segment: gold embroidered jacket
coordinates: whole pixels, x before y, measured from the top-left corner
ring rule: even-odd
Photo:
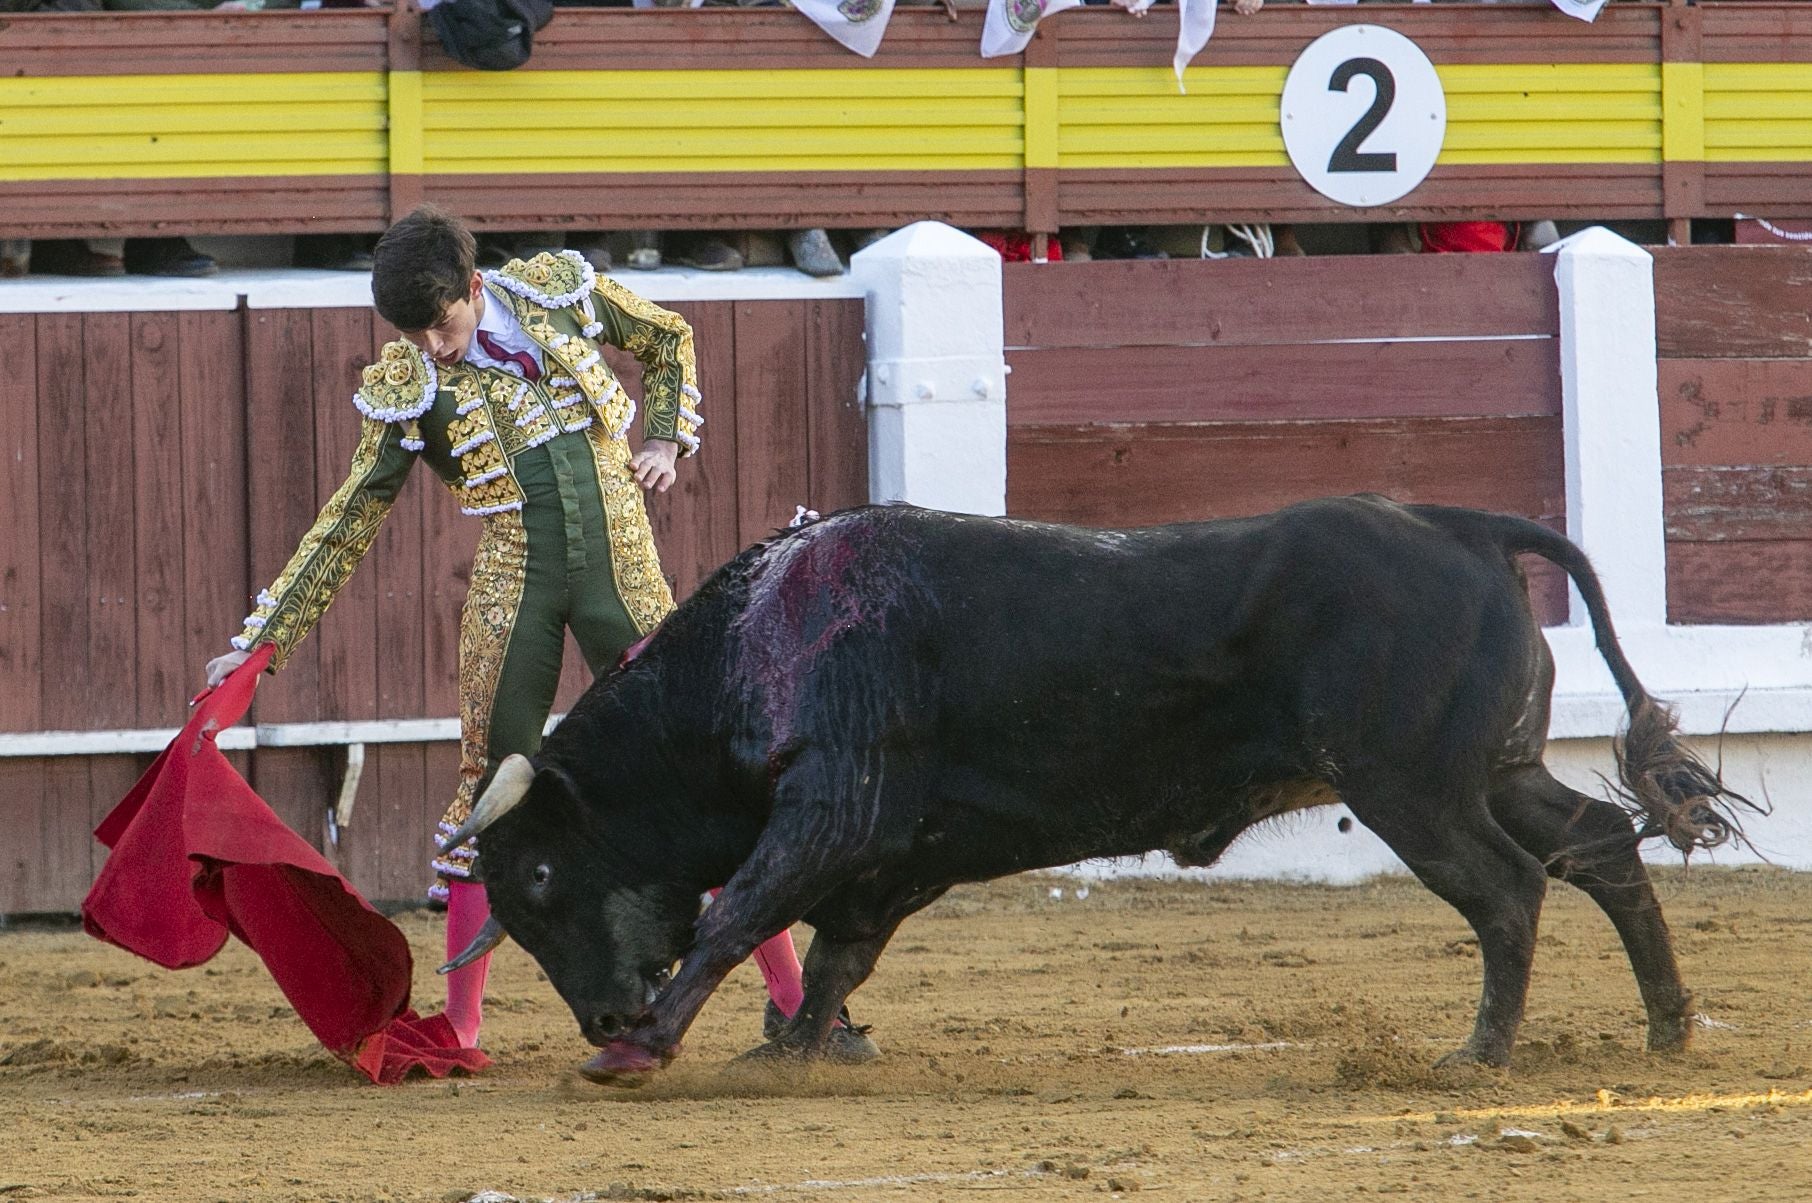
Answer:
[[[687,456],[699,449],[698,393],[692,332],[684,319],[595,274],[579,254],[568,251],[512,263],[484,275],[493,296],[502,296],[542,353],[544,373],[535,385],[499,369],[482,369],[464,363],[440,370],[422,351],[402,339],[385,345],[378,362],[364,369],[354,403],[365,418],[348,477],[328,501],[275,582],[261,592],[233,646],[245,650],[268,642],[277,648],[270,667],[279,668],[319,619],[367,551],[416,459],[423,458],[461,502],[464,513],[483,516],[521,509],[526,495],[512,467],[520,453],[566,433],[589,432],[595,423],[610,440],[623,440],[638,409],[601,357],[600,341],[633,353],[644,367],[644,438],[676,441]]]

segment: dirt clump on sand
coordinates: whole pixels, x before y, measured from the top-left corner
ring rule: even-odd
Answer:
[[[860,1068],[735,1063],[758,1040],[762,989],[752,965],[737,970],[707,1008],[672,1068],[635,1090],[592,1087],[573,1072],[588,1052],[564,1006],[521,950],[506,946],[495,959],[483,1038],[497,1066],[476,1078],[370,1087],[314,1044],[254,956],[235,943],[204,968],[169,973],[68,929],[0,931],[0,1199],[246,1200],[449,1203],[490,1192],[489,1199],[946,1198],[1000,1188],[1032,1200],[1144,1193],[1180,1199],[1245,1200],[1388,1194],[1445,1200],[1531,1194],[1573,1200],[1797,1198],[1812,1192],[1812,873],[1705,867],[1659,874],[1659,887],[1698,1015],[1692,1048],[1677,1055],[1649,1055],[1637,988],[1609,922],[1578,892],[1551,888],[1522,1038],[1509,1070],[1434,1066],[1470,1032],[1480,984],[1476,944],[1459,916],[1408,878],[1347,887],[1144,881],[1087,882],[1036,874],[959,890],[904,925],[851,1008],[885,1048],[883,1061]],[[438,1007],[439,918],[411,911],[398,918],[415,951],[417,1001]]]

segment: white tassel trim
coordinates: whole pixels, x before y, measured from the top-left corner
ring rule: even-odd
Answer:
[[[584,430],[588,428],[592,425],[592,418],[588,412],[584,417],[573,423],[565,424],[563,428],[564,432],[575,432]]]
[[[523,506],[522,500],[518,499],[509,502],[487,507],[475,507],[461,506],[462,513],[471,516],[484,516],[498,513],[521,510]]]
[[[451,455],[455,457],[461,457],[472,450],[495,439],[495,435],[493,431],[487,429],[451,449]]]
[[[682,431],[675,431],[675,438],[686,450],[686,454],[694,454],[699,450],[700,441],[696,436],[690,435]]]
[[[474,488],[499,478],[506,474],[507,466],[500,466],[480,474],[465,478],[464,485],[468,488]]]
[[[484,406],[484,398],[481,394],[458,406],[455,411],[456,415],[462,417]]]
[[[243,626],[254,629],[262,629],[266,624],[266,618],[255,614],[247,617],[244,621]]]
[[[261,590],[255,599],[258,606],[263,607],[269,606],[274,608],[278,603],[278,599],[267,590]]]
[[[685,396],[695,402],[702,402],[702,397],[698,389],[692,385],[682,383],[680,392]]]
[[[575,392],[558,395],[551,400],[551,404],[554,409],[564,409],[584,403],[585,399],[583,395]]]
[[[679,417],[691,423],[695,428],[702,427],[704,420],[701,415],[685,405],[681,405],[678,410]]]
[[[547,430],[525,441],[524,449],[540,446],[562,433],[558,426],[550,426]]]
[[[633,424],[637,413],[637,405],[633,398],[628,398],[629,404],[626,416],[621,424],[611,432],[610,438],[621,440]]]
[[[231,637],[230,643],[233,648],[240,651],[249,651],[252,645],[250,639],[242,635]]]
[[[526,381],[518,387],[507,406],[508,410],[513,413],[517,410],[523,399],[529,392],[530,385]]]
[[[549,376],[545,382],[546,386],[551,389],[568,389],[577,387],[579,383],[575,379],[563,376]]]
[[[574,371],[580,373],[587,372],[601,361],[601,352],[593,350],[574,365]]]
[[[416,354],[425,369],[426,382],[420,402],[409,406],[389,407],[375,406],[366,400],[362,389],[354,394],[353,401],[356,408],[364,415],[377,421],[394,422],[420,417],[431,408],[438,390],[438,377],[433,362],[417,349]]]
[[[413,452],[420,452],[426,448],[425,440],[405,437],[400,442],[402,447],[406,450]]]
[[[494,270],[481,273],[485,281],[549,309],[565,308],[587,299],[595,287],[596,277],[594,269],[577,251],[567,249],[557,253],[579,267],[582,275],[579,287],[565,294],[550,295],[524,282]]]
[[[515,426],[519,429],[525,428],[537,421],[545,419],[547,415],[545,409],[538,404],[529,409],[515,422]]]
[[[603,324],[594,320],[582,327],[582,332],[586,338],[596,338],[603,332]]]

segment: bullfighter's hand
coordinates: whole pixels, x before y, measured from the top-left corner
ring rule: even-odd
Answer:
[[[250,652],[234,650],[208,661],[206,668],[207,685],[211,688],[219,686],[229,675],[249,659]]]
[[[635,480],[646,490],[665,493],[676,479],[677,473],[675,467],[679,449],[677,443],[661,439],[650,439],[633,458],[630,466]]]

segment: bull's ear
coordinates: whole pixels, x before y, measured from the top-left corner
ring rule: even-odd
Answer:
[[[555,765],[545,765],[538,768],[535,777],[538,805],[545,807],[548,799],[560,799],[563,803],[577,807],[580,799],[580,791],[577,783],[565,769]]]

